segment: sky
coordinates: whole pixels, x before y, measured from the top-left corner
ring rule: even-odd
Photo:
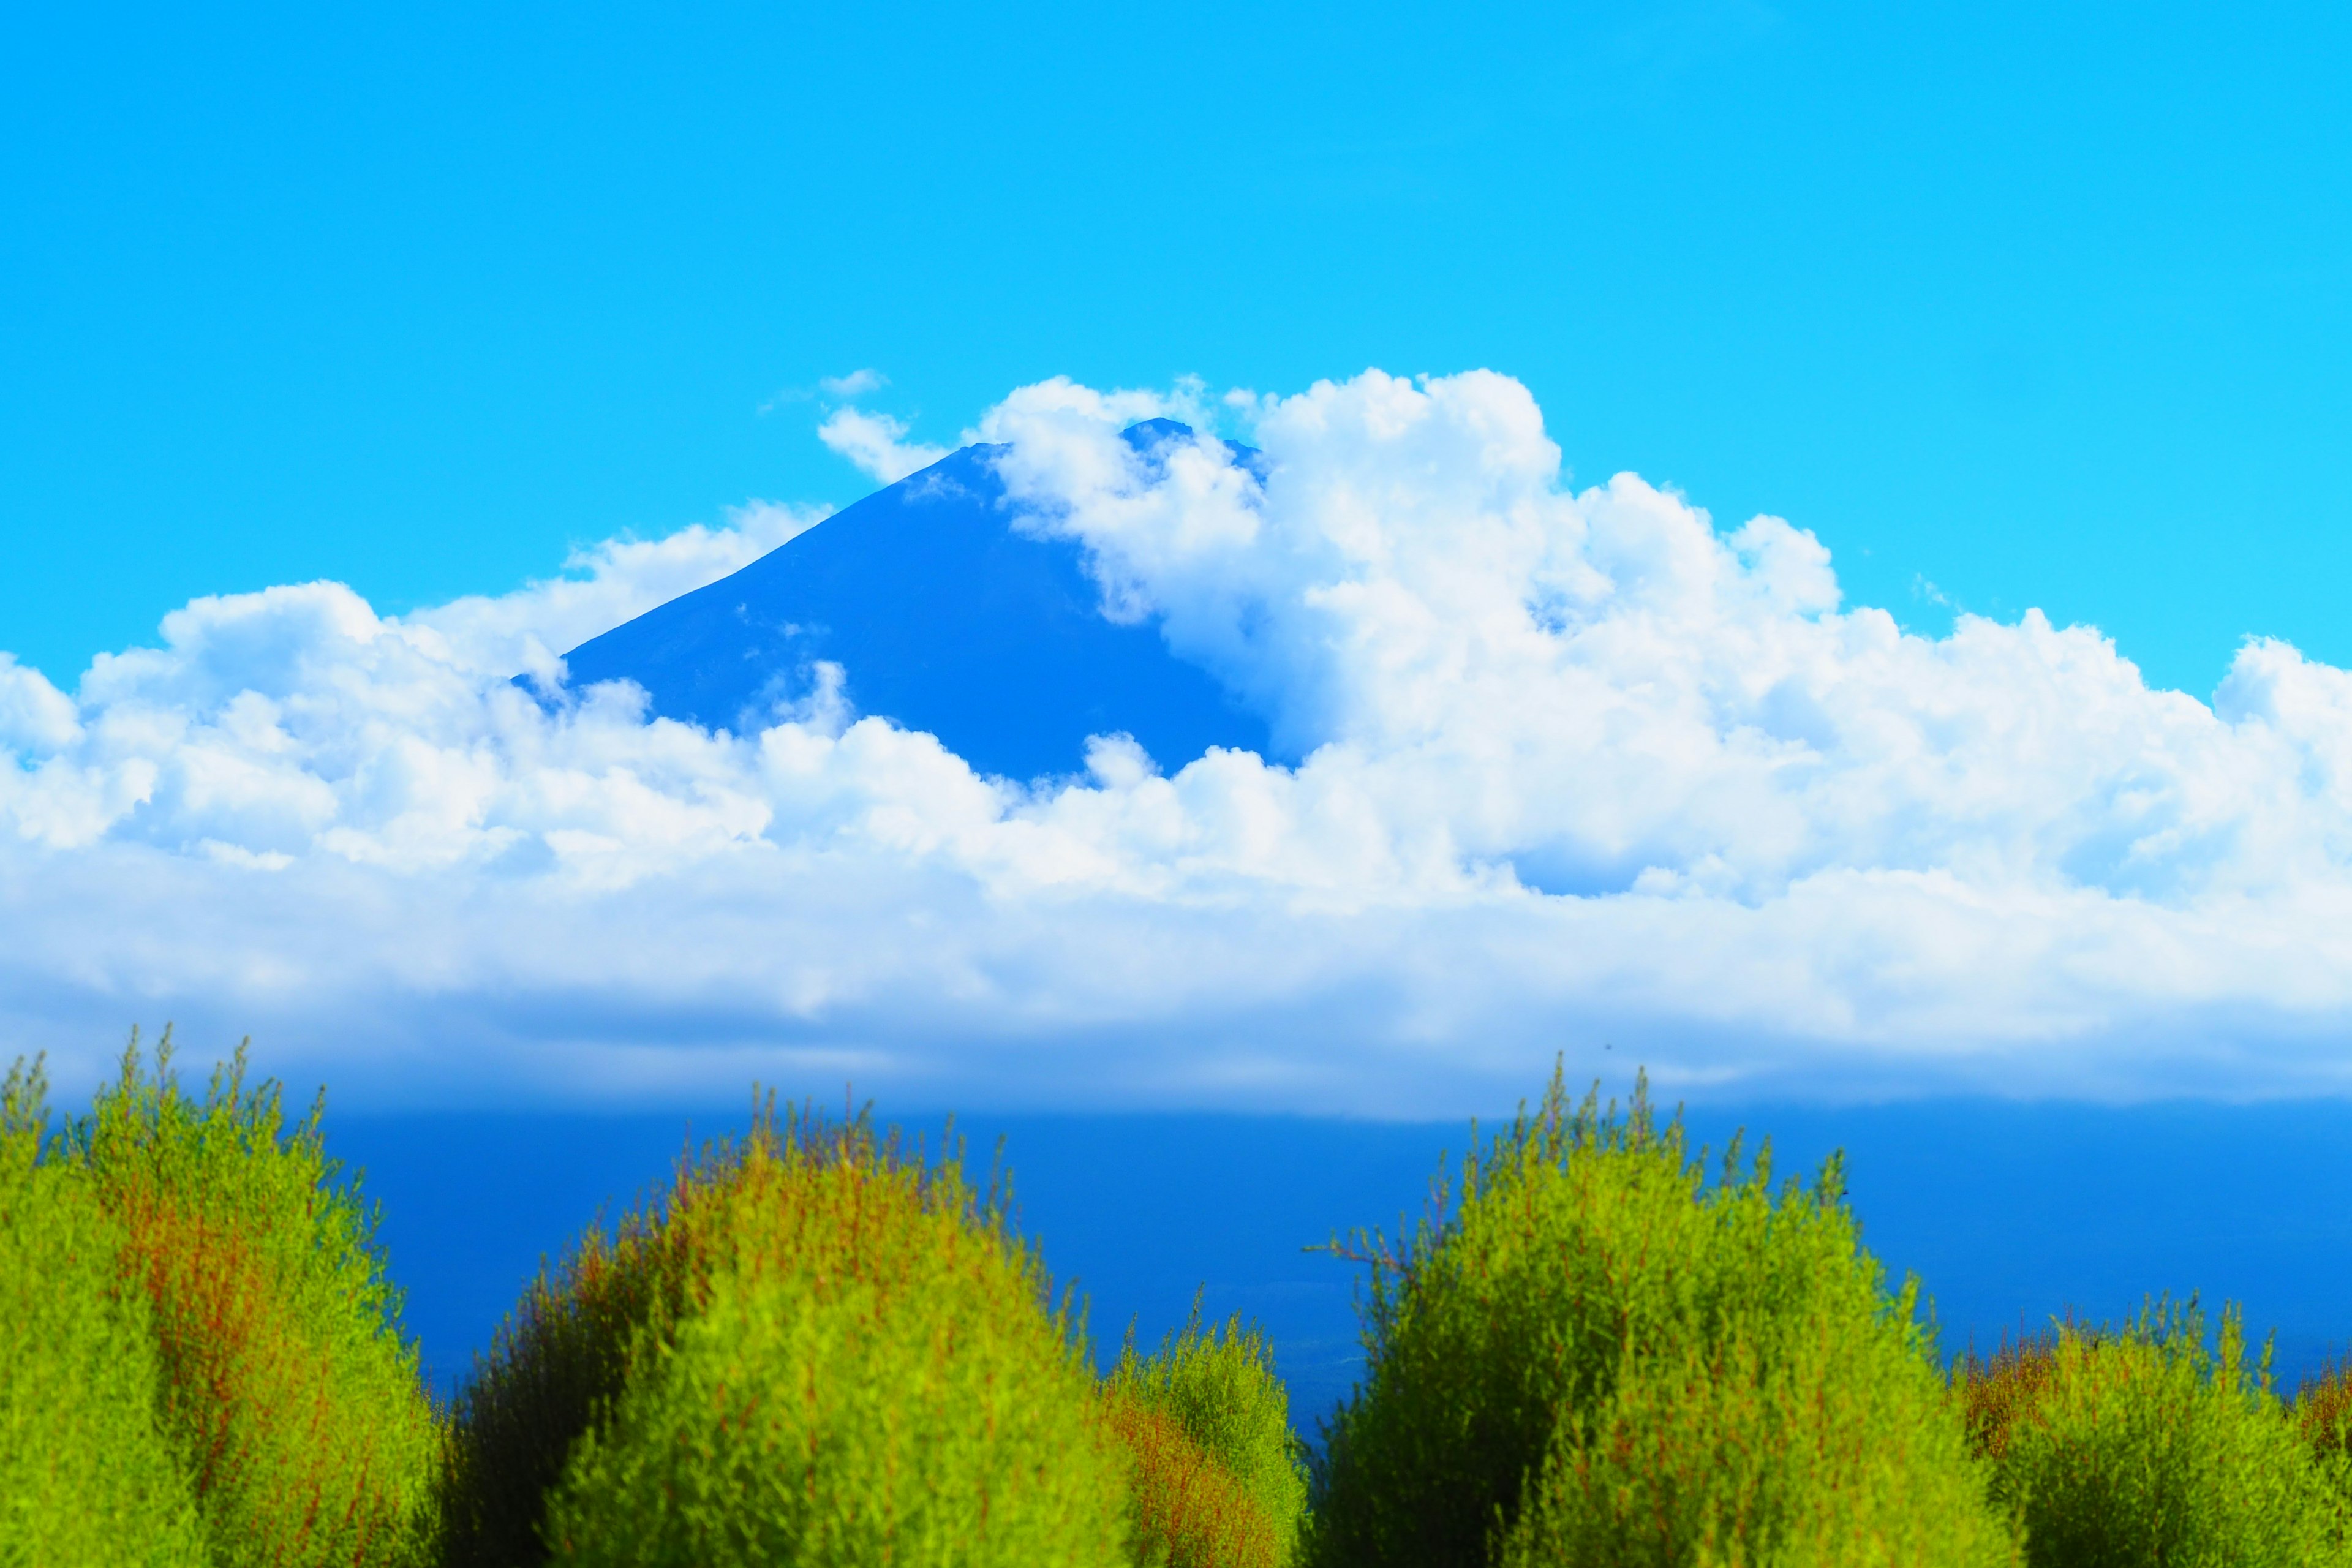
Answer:
[[[2347,134],[2341,13],[1698,6],[961,12],[882,7],[10,13],[0,34],[0,643],[7,1026],[79,1068],[130,1015],[301,1053],[376,1097],[698,1094],[765,1068],[948,1096],[1445,1114],[1508,1101],[1559,1047],[1639,1053],[1690,1091],[2310,1094],[2341,1089],[2347,732]],[[926,739],[849,712],[796,714],[758,738],[682,734],[609,700],[527,712],[503,678],[774,545],[917,458],[979,434],[1010,441],[1036,516],[1320,760],[1145,759],[1106,746],[1090,774],[1039,789],[979,778]],[[1118,421],[1162,411],[1262,444],[1292,467],[1259,492],[1202,454],[1157,480],[1103,465]]]
[[[2351,23],[2335,7],[1789,5],[1686,5],[1398,7],[450,6],[10,7],[0,25],[0,643],[64,683],[194,595],[332,577],[394,613],[545,575],[572,546],[710,521],[749,498],[841,504],[861,492],[856,472],[809,440],[819,381],[871,366],[892,381],[883,410],[946,442],[1014,387],[1064,374],[1095,386],[1207,384],[1295,393],[1326,376],[1497,370],[1528,384],[1581,482],[1630,469],[1697,497],[1722,519],[1782,514],[1827,542],[1853,596],[1936,629],[1958,608],[2098,625],[2159,683],[2210,696],[2244,636],[2276,636],[2334,663],[2352,658],[2334,589],[2347,563],[2347,124],[2339,92]]]

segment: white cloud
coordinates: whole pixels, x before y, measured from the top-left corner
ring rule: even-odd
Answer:
[[[890,484],[946,457],[949,449],[906,440],[909,428],[897,418],[845,406],[833,410],[820,425],[817,433],[824,444],[881,484]]]
[[[878,390],[888,384],[887,377],[872,368],[861,368],[843,376],[820,378],[819,388],[825,395],[838,399],[849,399]]]
[[[1158,617],[1168,639],[1265,708],[1296,768],[1236,752],[1149,760],[1121,739],[1097,742],[1086,778],[1031,789],[978,776],[935,740],[821,700],[749,739],[650,721],[625,687],[548,712],[505,678],[804,526],[808,514],[754,510],[722,529],[588,552],[556,583],[391,618],[334,584],[196,602],[165,618],[161,646],[98,660],[72,698],[0,661],[0,1026],[91,1072],[125,1023],[175,1016],[205,1045],[252,1029],[268,1061],[368,1099],[732,1093],[755,1075],[795,1091],[855,1082],[903,1102],[1195,1103],[1426,1113],[1490,1106],[1530,1089],[1562,1047],[1577,1068],[1645,1058],[1672,1090],[2340,1093],[2352,1082],[2352,674],[2252,641],[2210,704],[2147,685],[2095,630],[1960,616],[1949,637],[1907,636],[1882,610],[1844,606],[1822,543],[1774,517],[1720,531],[1703,511],[1629,475],[1573,491],[1525,389],[1487,373],[1409,383],[1373,373],[1291,396],[1223,401],[1266,458],[1253,472],[1206,438],[1136,455],[1117,432],[1139,416],[1210,417],[1202,389],[1107,395],[1061,381],[1021,390],[981,421],[1032,529],[1083,540],[1114,615]]]
[[[451,662],[467,669],[505,669],[546,680],[557,676],[560,654],[661,604],[730,574],[814,526],[829,510],[755,500],[730,511],[727,527],[714,529],[697,523],[656,541],[611,540],[570,553],[562,574],[501,596],[469,595],[407,618],[414,633],[441,639],[438,651]]]

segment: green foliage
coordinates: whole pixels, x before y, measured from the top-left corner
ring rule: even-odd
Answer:
[[[876,1136],[867,1120],[830,1127],[811,1115],[779,1123],[769,1115],[748,1139],[682,1175],[642,1256],[662,1258],[677,1289],[645,1289],[646,1312],[625,1342],[619,1393],[596,1409],[549,1502],[545,1531],[557,1560],[587,1563],[1008,1565],[1125,1563],[1125,1489],[1072,1323],[1048,1305],[1045,1275],[1032,1249],[1011,1236],[1001,1205],[977,1200],[953,1161],[929,1166]]]
[[[1275,1568],[1282,1548],[1271,1519],[1237,1477],[1190,1435],[1178,1419],[1163,1409],[1115,1394],[1104,1405],[1106,1427],[1126,1472],[1132,1559],[1139,1568]]]
[[[1337,1568],[1451,1568],[1454,1564],[1966,1563],[2011,1561],[2015,1543],[1990,1510],[1907,1288],[1890,1300],[1844,1209],[1834,1162],[1811,1190],[1769,1187],[1769,1153],[1743,1173],[1736,1147],[1712,1186],[1675,1123],[1659,1129],[1641,1091],[1622,1121],[1590,1098],[1571,1113],[1557,1073],[1538,1111],[1465,1162],[1460,1202],[1449,1220],[1426,1220],[1402,1254],[1372,1239],[1355,1253],[1372,1264],[1366,1326],[1368,1380],[1326,1431],[1307,1560]]]
[[[41,1064],[17,1061],[0,1088],[0,1564],[137,1563],[166,1568],[203,1564],[206,1559],[193,1493],[157,1424],[162,1376],[146,1298],[121,1286],[121,1228],[103,1210],[82,1168],[39,1158],[47,1121]]]
[[[39,1066],[10,1071],[0,1122],[0,1321],[7,1323],[0,1462],[10,1560],[41,1563],[115,1562],[377,1565],[422,1562],[441,1436],[373,1243],[373,1222],[322,1148],[316,1112],[288,1130],[276,1084],[246,1090],[242,1049],[198,1102],[183,1094],[170,1070],[168,1031],[147,1077],[134,1033],[118,1082],[101,1089],[89,1113],[47,1142]]]
[[[373,1244],[373,1219],[323,1149],[317,1108],[289,1130],[275,1082],[246,1089],[243,1051],[214,1074],[202,1102],[183,1094],[171,1069],[167,1032],[152,1077],[144,1076],[134,1034],[119,1081],[100,1090],[89,1116],[68,1127],[61,1153],[79,1165],[122,1235],[120,1268],[147,1299],[163,1373],[162,1426],[190,1481],[214,1555],[226,1563],[373,1564],[415,1562],[424,1550],[440,1432],[419,1378],[416,1352],[397,1331],[398,1300]]]
[[[167,1036],[150,1077],[134,1042],[89,1115],[51,1133],[40,1064],[17,1062],[0,1088],[0,1564],[520,1566],[529,1563],[1139,1568],[1567,1568],[1570,1565],[1925,1564],[2352,1566],[2352,1375],[2325,1375],[2284,1405],[2231,1312],[2210,1340],[2197,1310],[2155,1305],[2122,1331],[2064,1328],[1939,1377],[1912,1284],[1893,1294],[1858,1240],[1834,1160],[1809,1188],[1728,1153],[1715,1182],[1639,1090],[1627,1114],[1568,1102],[1557,1072],[1539,1107],[1470,1157],[1405,1247],[1366,1237],[1346,1252],[1370,1264],[1366,1382],[1337,1415],[1308,1475],[1263,1333],[1199,1315],[1147,1357],[1130,1341],[1108,1378],[1090,1375],[1081,1331],[992,1191],[855,1121],[761,1112],[750,1135],[684,1163],[661,1200],[585,1238],[530,1287],[443,1428],[424,1391],[357,1191],[325,1154],[317,1111],[289,1127],[276,1084],[246,1089],[242,1051],[194,1099],[172,1077]]]
[[[2043,1341],[2006,1349],[1987,1363],[1964,1362],[1954,1378],[1974,1444],[1993,1468],[1992,1495],[2023,1524],[2032,1568],[2090,1568],[2158,1563],[2186,1568],[2267,1568],[2345,1562],[2341,1443],[2309,1442],[2273,1394],[2264,1365],[2248,1368],[2241,1318],[2226,1312],[2211,1346],[2194,1304],[2179,1310],[2158,1302],[2121,1332],[2086,1331],[2069,1323]]]
[[[1113,1427],[1129,1454],[1139,1556],[1179,1568],[1286,1568],[1295,1560],[1306,1507],[1307,1480],[1300,1447],[1289,1426],[1286,1391],[1274,1372],[1271,1350],[1260,1331],[1244,1327],[1239,1317],[1204,1330],[1196,1300],[1191,1321],[1148,1359],[1139,1354],[1130,1338],[1105,1386]]]

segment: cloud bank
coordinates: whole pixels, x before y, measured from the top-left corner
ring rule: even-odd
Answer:
[[[1948,638],[1907,635],[1881,609],[1843,606],[1827,549],[1772,516],[1719,531],[1702,510],[1630,474],[1574,489],[1524,387],[1486,372],[1412,382],[1371,373],[1287,397],[1096,391],[1059,380],[1015,392],[969,435],[999,444],[1019,527],[1082,542],[1112,616],[1144,618],[1270,718],[1289,767],[1243,752],[1157,759],[1107,735],[1079,777],[982,778],[931,737],[823,703],[741,736],[646,721],[641,693],[607,685],[548,710],[508,678],[782,541],[816,515],[764,506],[661,542],[602,546],[552,582],[397,617],[327,582],[194,602],[163,619],[160,646],[98,658],[72,692],[0,662],[0,1017],[13,1044],[93,1074],[129,1022],[176,1018],[197,1051],[253,1033],[265,1065],[362,1102],[733,1097],[755,1075],[789,1091],[873,1091],[899,1105],[1171,1105],[1443,1115],[1502,1104],[1536,1087],[1558,1050],[1579,1075],[1644,1060],[1673,1094],[2332,1095],[2352,1081],[2352,674],[2252,640],[2210,702],[2149,687],[2095,629],[1962,617]],[[1247,469],[1208,438],[1137,456],[1117,432],[1160,413],[1224,428],[1265,454]]]

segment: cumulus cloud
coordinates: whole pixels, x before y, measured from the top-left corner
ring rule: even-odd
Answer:
[[[362,1100],[731,1094],[755,1075],[794,1090],[856,1084],[907,1103],[1192,1103],[1407,1114],[1489,1108],[1531,1088],[1560,1048],[1577,1071],[1641,1058],[1674,1093],[2336,1094],[2352,1087],[2352,677],[2273,641],[2250,641],[2210,702],[2155,689],[2095,629],[1962,616],[1938,639],[1843,599],[1824,545],[1772,516],[1730,527],[1631,474],[1573,489],[1525,388],[1489,373],[1409,381],[1373,373],[1286,397],[1025,387],[983,416],[1022,528],[1079,542],[1113,617],[1146,621],[1270,717],[1286,765],[1243,752],[1150,759],[1121,736],[1097,739],[1082,778],[1024,782],[982,777],[932,737],[823,700],[742,737],[647,720],[640,692],[613,685],[546,706],[507,678],[803,527],[811,514],[754,509],[727,527],[586,552],[555,582],[394,618],[331,583],[196,602],[164,618],[159,646],[99,659],[70,696],[0,660],[0,1008],[14,1039],[91,1068],[122,1023],[173,1016],[202,1042],[252,1030],[271,1066],[322,1075]],[[1136,451],[1118,432],[1161,414],[1226,427],[1263,450],[1250,462],[1205,435]]]

